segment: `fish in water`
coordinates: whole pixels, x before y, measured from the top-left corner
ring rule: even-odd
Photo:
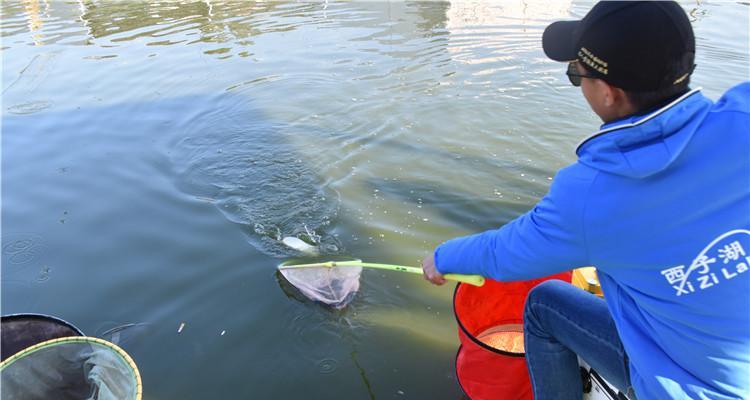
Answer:
[[[306,254],[311,255],[318,255],[319,251],[318,247],[311,245],[300,239],[296,237],[291,236],[287,236],[282,239],[282,243],[287,246],[291,248]]]

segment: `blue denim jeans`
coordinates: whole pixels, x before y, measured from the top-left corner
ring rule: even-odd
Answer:
[[[604,301],[596,296],[559,280],[550,280],[540,284],[529,293],[524,312],[524,336],[527,365],[529,370],[535,400],[580,400],[582,396],[582,385],[577,355],[584,359],[600,375],[623,393],[627,393],[630,386],[629,369],[627,365],[627,357],[612,318]]]

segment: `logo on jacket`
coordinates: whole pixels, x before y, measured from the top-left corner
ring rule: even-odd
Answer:
[[[749,269],[750,261],[748,254],[750,250],[750,230],[739,229],[727,232],[714,239],[692,262],[689,266],[681,265],[662,270],[661,273],[676,292],[676,296],[688,295],[697,291],[704,290],[735,278]]]

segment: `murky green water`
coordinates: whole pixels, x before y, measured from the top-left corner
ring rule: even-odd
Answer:
[[[552,20],[584,16],[590,2],[414,2],[296,3],[220,1],[181,2],[3,1],[2,7],[2,313],[37,312],[58,315],[97,337],[125,324],[137,324],[120,331],[117,339],[140,365],[147,398],[363,398],[455,399],[461,395],[452,370],[457,341],[450,303],[452,289],[431,287],[418,277],[365,270],[359,295],[344,311],[331,311],[304,300],[277,277],[275,265],[293,254],[278,243],[280,235],[314,236],[326,253],[357,256],[366,260],[415,265],[426,252],[450,237],[499,226],[529,209],[546,191],[555,171],[574,160],[574,145],[599,125],[577,89],[568,85],[563,66],[545,59],[540,44],[541,31]],[[693,19],[699,46],[694,84],[715,98],[735,83],[750,78],[748,2],[683,2]]]

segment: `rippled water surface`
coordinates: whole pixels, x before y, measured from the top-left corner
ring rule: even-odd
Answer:
[[[104,336],[120,343],[140,365],[147,398],[371,398],[453,399],[461,397],[452,366],[458,342],[450,304],[452,289],[432,287],[416,276],[366,270],[356,299],[344,310],[329,310],[306,300],[276,273],[276,264],[296,255],[278,241],[291,234],[317,244],[324,254],[411,265],[445,239],[502,225],[532,207],[546,191],[556,170],[573,161],[575,144],[599,126],[579,92],[566,81],[563,66],[545,58],[539,41],[544,27],[553,20],[583,17],[591,2],[295,2],[185,1],[138,2],[11,0],[2,4],[2,313],[35,312],[59,315],[90,335]],[[713,98],[750,75],[748,27],[750,8],[746,2],[682,2],[693,21],[698,43],[697,69],[692,82]]]

